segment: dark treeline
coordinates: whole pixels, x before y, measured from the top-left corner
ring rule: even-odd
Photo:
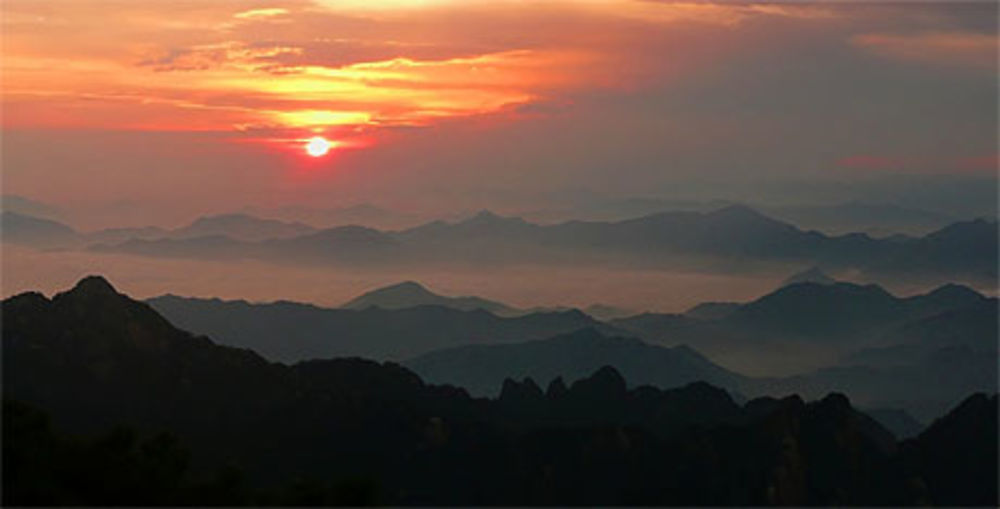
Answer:
[[[298,478],[275,488],[263,489],[253,486],[239,467],[227,465],[208,473],[194,473],[191,468],[191,453],[174,434],[163,432],[140,437],[133,428],[116,427],[103,434],[86,438],[55,432],[45,412],[20,402],[3,400],[3,430],[4,505],[86,506],[131,505],[198,505],[221,506],[257,505],[299,506],[336,505],[372,505],[377,503],[376,486],[368,479],[343,479],[325,482],[314,479]]]
[[[901,442],[838,394],[808,404],[797,397],[756,399],[740,406],[724,391],[703,383],[667,390],[644,387],[629,389],[617,371],[608,367],[567,386],[557,378],[543,390],[533,380],[507,381],[498,399],[475,399],[459,388],[427,385],[411,372],[395,364],[348,359],[301,362],[292,366],[269,363],[251,351],[224,347],[176,329],[146,305],[119,294],[101,278],[87,278],[70,291],[48,299],[36,293],[3,301],[4,460],[3,501],[6,505],[314,505],[350,504],[485,505],[815,505],[997,505],[997,397],[973,395],[914,439]]]

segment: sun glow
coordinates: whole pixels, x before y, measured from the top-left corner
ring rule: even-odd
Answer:
[[[65,0],[14,0],[0,22],[5,44],[0,70],[4,77],[3,126],[252,132],[278,143],[310,143],[300,133],[336,133],[338,140],[306,150],[315,157],[347,147],[347,136],[373,136],[390,130],[432,126],[454,119],[487,115],[518,117],[531,110],[535,116],[552,104],[570,104],[563,96],[598,88],[631,87],[648,74],[646,60],[622,60],[634,45],[645,38],[618,34],[590,37],[591,27],[605,27],[610,19],[642,31],[652,23],[710,23],[727,27],[757,16],[819,16],[817,9],[793,6],[749,6],[695,1],[647,2],[632,0],[545,0],[531,3],[518,0],[276,0],[249,7],[242,2],[191,0],[181,9],[168,2],[122,2],[118,0],[93,0],[83,7]],[[864,36],[855,45],[888,54],[913,53],[928,44]],[[979,39],[972,41],[933,38],[932,45],[980,50],[988,46]],[[551,33],[536,34],[535,26],[555,20],[572,20]],[[463,22],[446,30],[437,29],[453,18]],[[75,5],[51,18],[60,5]],[[114,12],[116,23],[107,23],[107,12]],[[542,107],[521,109],[537,102]]]
[[[321,157],[327,154],[333,146],[331,142],[322,137],[317,136],[307,140],[305,147],[307,154],[313,157]]]

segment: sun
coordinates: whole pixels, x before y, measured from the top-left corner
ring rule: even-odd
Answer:
[[[332,147],[331,142],[322,137],[317,136],[307,140],[305,147],[307,154],[313,157],[320,157],[326,155]]]

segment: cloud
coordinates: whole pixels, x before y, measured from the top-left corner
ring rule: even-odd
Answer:
[[[135,128],[137,122],[107,126],[126,114],[100,114],[102,104],[116,113],[126,108],[121,103],[140,97],[146,126],[154,125],[148,104],[157,104],[155,119],[163,130],[191,125],[190,110],[199,108],[203,117],[194,124],[220,129],[282,123],[291,130],[331,125],[330,119],[363,119],[366,126],[422,125],[437,119],[502,112],[537,101],[553,101],[581,89],[600,90],[632,87],[656,68],[645,50],[633,51],[634,46],[657,46],[663,24],[729,27],[753,18],[813,14],[821,11],[799,6],[726,5],[706,3],[653,3],[628,0],[546,1],[534,3],[430,0],[338,1],[275,0],[261,4],[225,0],[193,2],[182,8],[165,3],[94,3],[85,8],[68,0],[12,1],[5,21],[5,103],[50,94],[63,107],[60,112],[33,99],[19,103],[6,125],[29,119],[33,126],[46,123],[80,125]],[[684,54],[673,53],[669,73],[695,61],[704,50],[695,47]],[[174,121],[165,121],[171,103],[180,108]]]
[[[271,18],[286,15],[290,12],[284,8],[261,8],[259,9],[252,9],[234,14],[233,17],[239,19],[252,19]]]
[[[365,138],[367,150],[346,151],[328,173],[313,171],[309,185],[282,194],[321,201],[333,193],[432,197],[438,182],[447,182],[458,196],[474,185],[503,187],[584,185],[623,192],[660,192],[685,173],[727,182],[744,175],[747,181],[780,174],[828,174],[833,166],[890,171],[953,171],[955,154],[988,154],[996,144],[995,74],[980,72],[989,28],[967,10],[920,4],[667,2],[633,0],[425,1],[190,0],[182,3],[111,0],[8,0],[3,7],[4,129],[136,130],[135,137],[109,145],[141,146],[144,140],[174,139],[171,151],[190,153],[189,173],[176,174],[164,164],[147,171],[148,157],[139,149],[123,154],[60,141],[83,134],[47,137],[43,146],[70,146],[56,162],[49,159],[53,150],[4,143],[23,170],[8,180],[13,189],[46,189],[66,181],[59,168],[88,168],[87,178],[103,179],[105,163],[122,171],[106,178],[135,192],[160,193],[163,186],[143,187],[156,179],[177,179],[176,193],[222,174],[247,188],[224,196],[232,202],[272,196],[301,149],[232,140],[299,140],[319,133],[335,140]],[[977,71],[939,65],[952,60]],[[893,154],[935,163],[921,166]],[[116,160],[88,159],[86,154],[103,154]],[[259,181],[242,177],[252,167]]]

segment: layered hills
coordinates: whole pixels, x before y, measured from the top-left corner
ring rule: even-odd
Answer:
[[[629,386],[616,369],[605,368],[569,385],[556,378],[544,392],[533,380],[506,380],[498,399],[474,399],[455,387],[428,385],[404,367],[355,359],[316,360],[289,365],[271,363],[251,351],[227,347],[177,329],[146,304],[129,299],[100,278],[86,278],[73,289],[50,298],[33,292],[3,301],[4,441],[5,504],[186,504],[375,502],[400,505],[457,504],[759,505],[766,504],[909,505],[996,505],[996,396],[974,395],[913,440],[900,442],[839,394],[808,403],[796,397],[756,399],[740,406],[724,391],[700,382],[672,390]],[[128,436],[109,430],[124,424],[141,434],[165,430],[170,434],[144,443],[137,451]],[[65,434],[108,437],[95,442],[73,442]]]

